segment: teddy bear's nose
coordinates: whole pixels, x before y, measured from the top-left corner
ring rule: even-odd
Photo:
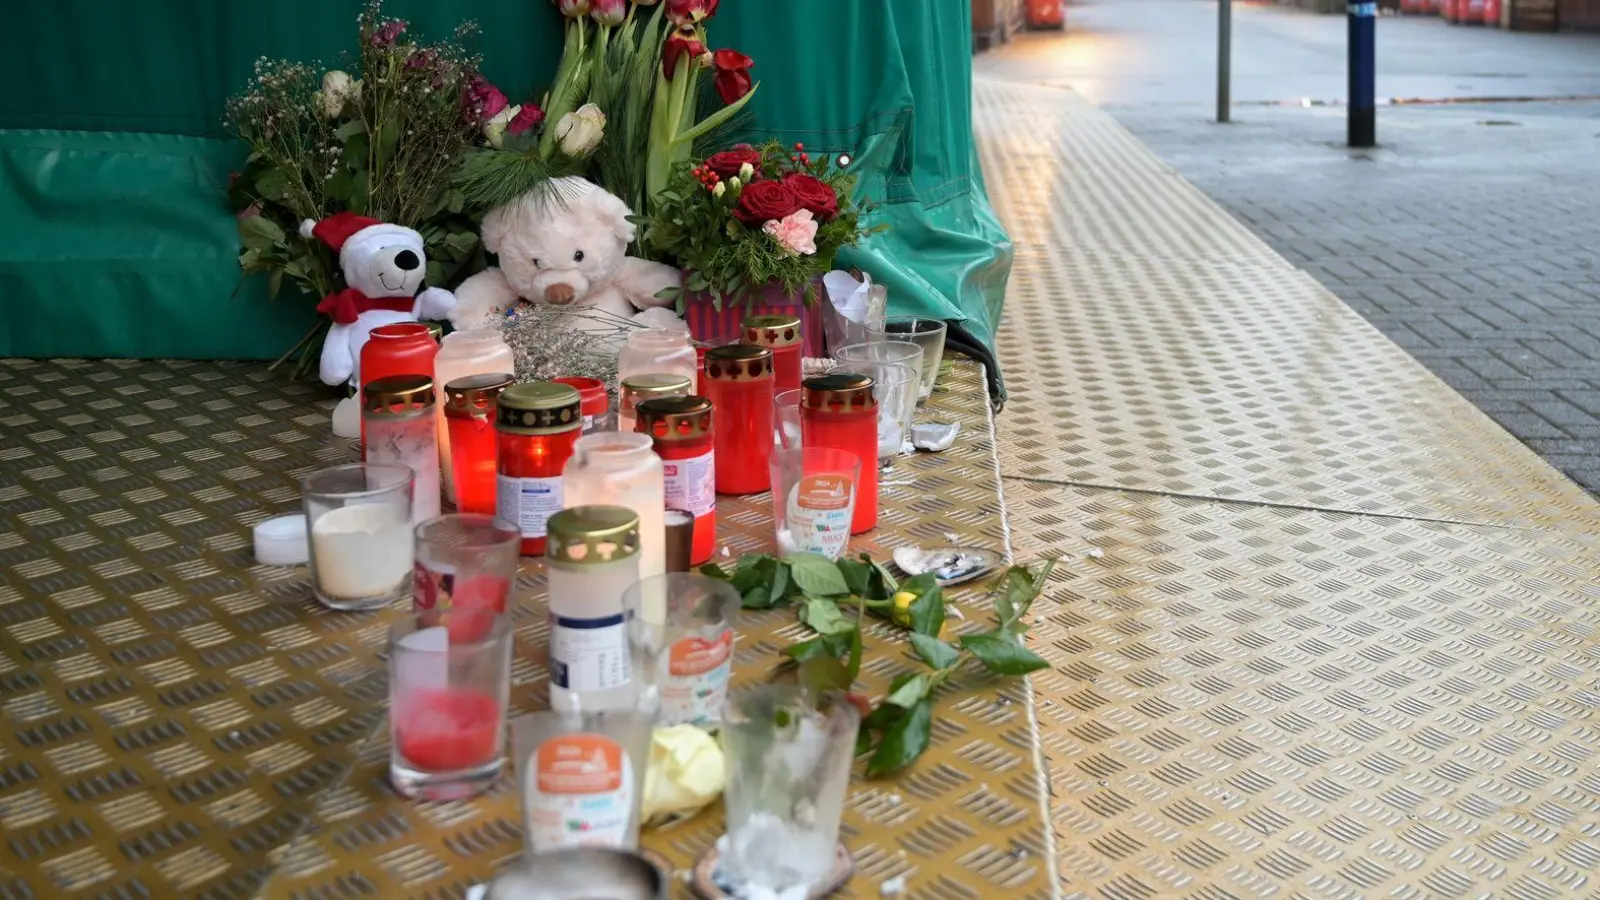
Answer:
[[[395,264],[401,269],[405,271],[410,271],[416,269],[420,263],[418,256],[413,251],[407,250],[403,250],[396,255],[394,259]]]

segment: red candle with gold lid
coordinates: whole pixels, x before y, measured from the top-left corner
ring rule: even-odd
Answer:
[[[553,379],[554,383],[569,385],[579,391],[583,421],[583,434],[591,433],[600,428],[609,409],[609,399],[604,382],[596,378],[572,376]]]
[[[802,321],[799,317],[790,315],[750,315],[743,320],[743,343],[769,348],[773,355],[775,393],[799,389],[802,381]]]
[[[852,453],[861,460],[861,474],[851,526],[851,534],[859,534],[876,527],[878,514],[878,414],[873,381],[869,376],[854,374],[829,374],[805,379],[802,386],[801,417],[803,446],[835,449]]]
[[[735,344],[708,350],[703,381],[704,396],[714,405],[717,417],[713,443],[716,455],[715,480],[717,493],[743,495],[760,493],[771,489],[770,459],[774,441],[774,386],[771,350],[747,344]]]
[[[445,386],[444,412],[451,449],[451,471],[445,475],[453,480],[458,513],[495,515],[497,503],[497,474],[498,438],[495,421],[499,395],[515,381],[510,374],[484,374],[460,377]]]
[[[637,432],[652,436],[655,452],[663,460],[666,507],[691,514],[694,518],[690,565],[697,566],[710,560],[715,551],[715,467],[713,405],[708,399],[696,396],[672,396],[641,400],[634,410]]]
[[[581,399],[575,387],[549,382],[512,385],[500,394],[497,405],[498,460],[496,516],[521,530],[523,556],[539,556],[545,553],[548,519],[563,508],[562,471],[582,433]]]

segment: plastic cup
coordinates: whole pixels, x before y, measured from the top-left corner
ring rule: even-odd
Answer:
[[[779,554],[786,556],[798,553],[817,553],[836,561],[842,556],[848,543],[858,487],[861,479],[861,459],[855,454],[833,448],[774,448],[771,460],[773,508]]]
[[[415,571],[413,587],[413,608],[424,625],[445,625],[455,639],[470,640],[482,637],[468,629],[487,629],[486,619],[476,613],[486,610],[497,615],[505,615],[513,589],[520,559],[521,530],[486,515],[446,515],[423,523],[415,529]]]
[[[859,374],[872,378],[874,395],[878,403],[878,456],[880,460],[891,458],[905,452],[919,396],[921,382],[920,371],[912,366],[900,363],[849,363],[837,367],[833,372],[843,374]]]
[[[889,341],[908,341],[916,344],[923,349],[921,399],[925,399],[931,395],[939,372],[947,337],[948,326],[944,320],[913,316],[891,316],[886,319],[884,328]]]
[[[775,446],[781,448],[798,448],[802,446],[801,418],[800,406],[803,394],[803,390],[796,389],[779,392],[774,398]]]
[[[411,589],[414,552],[411,521],[413,473],[407,466],[391,464],[353,464],[318,470],[302,480],[302,497],[309,538],[309,560],[314,596],[327,607],[342,611],[361,611],[384,607],[405,596]]]
[[[735,619],[741,604],[741,596],[725,581],[696,574],[665,574],[642,580],[623,594],[630,641],[640,650],[634,654],[653,669],[660,698],[660,725],[712,725],[720,718],[731,675]],[[664,621],[657,621],[664,611]]]
[[[838,835],[860,724],[860,710],[840,696],[825,697],[819,710],[816,699],[794,686],[766,686],[730,697],[721,723],[729,779],[724,793],[727,839],[720,862],[730,882],[749,896],[764,888],[771,896],[804,895],[804,887],[822,883],[833,869]]]
[[[575,847],[592,847],[631,850],[638,849],[642,805],[655,715],[632,711],[592,712],[546,712],[520,717],[512,724],[526,844],[532,856]]]
[[[390,777],[395,790],[404,797],[434,801],[451,801],[473,796],[489,788],[503,771],[512,638],[509,619],[484,608],[464,615],[484,623],[475,640],[457,640],[450,627],[425,625],[419,617],[407,616],[392,627],[389,641]]]

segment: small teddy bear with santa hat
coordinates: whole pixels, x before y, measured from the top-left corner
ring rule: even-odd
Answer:
[[[344,384],[359,385],[360,353],[372,330],[385,325],[447,318],[456,309],[456,299],[450,291],[432,287],[420,290],[427,271],[423,237],[415,230],[342,211],[319,222],[304,220],[300,232],[307,238],[315,237],[339,253],[339,262],[347,287],[324,298],[316,309],[333,320],[325,340],[318,370],[321,380],[330,386]]]

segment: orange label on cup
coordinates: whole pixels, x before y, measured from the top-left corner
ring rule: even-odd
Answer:
[[[540,746],[536,754],[535,766],[539,791],[546,794],[594,794],[618,791],[624,785],[624,751],[616,742],[602,735],[590,734],[574,734],[551,739]]]
[[[697,637],[684,638],[671,646],[669,656],[669,673],[674,676],[688,676],[701,675],[720,667],[730,659],[733,643],[733,632],[728,630],[715,640],[710,641]]]
[[[815,510],[840,510],[850,506],[852,491],[852,480],[847,476],[839,474],[823,474],[804,476],[798,485],[797,502],[801,508]]]

